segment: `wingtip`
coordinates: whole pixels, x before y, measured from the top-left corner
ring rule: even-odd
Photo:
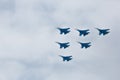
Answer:
[[[70,27],[67,28],[70,29]]]
[[[73,57],[71,54],[70,57]]]
[[[109,31],[111,29],[106,29]]]

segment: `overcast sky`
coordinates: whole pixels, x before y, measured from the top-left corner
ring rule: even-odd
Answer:
[[[119,33],[120,29],[120,0],[0,0],[0,80],[120,80],[120,55],[119,51],[120,47],[120,37]],[[99,36],[97,31],[94,27],[101,28],[110,28],[110,34],[103,36]],[[58,27],[70,27],[72,32],[66,35],[59,35],[59,31],[56,28]],[[90,29],[90,35],[83,37],[78,37],[79,33],[75,30],[76,28],[83,29]],[[70,42],[71,46],[67,49],[63,50],[64,49],[60,50],[58,45],[55,43],[56,41],[63,42]],[[88,49],[81,49],[77,41],[86,42],[92,42],[92,46]],[[72,55],[74,59],[69,62],[63,62],[62,59],[57,55]]]

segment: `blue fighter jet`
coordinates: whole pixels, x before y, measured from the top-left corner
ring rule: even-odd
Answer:
[[[87,29],[85,30],[75,29],[79,32],[79,36],[85,36],[89,34],[90,32],[89,31],[91,30]]]
[[[86,49],[90,47],[91,46],[91,42],[85,43],[78,42],[80,45],[81,43],[81,48],[85,48]]]
[[[70,28],[57,28],[60,32],[61,36],[63,33],[65,35],[69,33],[70,32]]]
[[[108,34],[110,29],[103,29],[95,28],[99,31],[99,35],[103,35],[103,36],[107,34]]]
[[[69,44],[71,43],[67,42],[65,43],[55,42],[60,45],[60,49],[64,48],[65,49],[69,47],[70,45]]]
[[[72,60],[72,56],[64,56],[58,55],[63,58],[63,61],[68,61]]]

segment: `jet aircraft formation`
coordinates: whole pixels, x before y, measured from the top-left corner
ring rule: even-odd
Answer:
[[[74,29],[79,32],[79,36],[83,36],[84,37],[90,34],[90,30],[88,29],[83,30],[79,29]],[[59,31],[61,36],[62,35],[66,35],[71,32],[70,29],[71,28],[57,28]],[[103,35],[104,36],[108,34],[109,32],[110,34],[109,30],[111,29],[104,29],[96,28],[94,29],[98,30],[99,36]],[[69,47],[70,46],[70,42],[64,42],[66,43],[60,42],[56,42],[58,45],[59,43],[60,49],[65,49]],[[85,48],[86,49],[90,47],[91,46],[91,42],[77,42],[81,45],[81,49]],[[58,55],[63,58],[63,61],[68,61],[72,60],[72,56],[66,56]]]

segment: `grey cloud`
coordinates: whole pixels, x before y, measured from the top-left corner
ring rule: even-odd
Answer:
[[[90,79],[95,80],[118,80],[120,79],[119,75],[118,75],[120,71],[119,66],[119,29],[120,31],[119,24],[120,17],[119,15],[120,11],[119,10],[119,0],[83,0],[60,0],[62,1],[54,0],[48,0],[50,1],[44,0],[18,0],[12,1],[4,0],[0,0],[0,5],[1,3],[0,10],[0,38],[1,36],[0,43],[0,71],[1,69],[0,76],[1,80],[39,80],[65,80],[67,79],[72,80],[74,79],[81,80],[79,79],[86,80]],[[74,28],[88,28],[91,30],[91,34],[85,38],[80,38]],[[71,45],[69,49],[63,50],[59,50],[57,44],[56,46],[55,41],[70,41]],[[98,32],[93,27],[107,28],[111,28],[111,33],[104,37],[98,36]],[[92,48],[85,50],[81,50],[79,45],[75,41],[92,41]],[[71,27],[71,33],[65,36],[61,36],[55,27],[61,27],[65,27],[63,26]],[[57,55],[61,55],[59,54],[66,55],[73,55],[73,60],[67,63],[62,62],[62,59]]]
[[[15,8],[15,3],[14,2],[16,1],[12,0],[0,0],[0,13],[6,11],[4,12],[9,12],[7,11],[12,12],[13,12]]]

